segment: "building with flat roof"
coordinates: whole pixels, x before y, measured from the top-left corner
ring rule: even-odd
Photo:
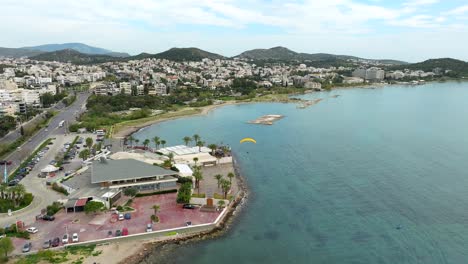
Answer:
[[[102,157],[100,160],[91,162],[91,184],[98,184],[102,187],[106,187],[112,189],[122,189],[130,187],[136,188],[140,191],[155,190],[160,190],[170,188],[175,188],[177,179],[178,173],[174,171],[166,169],[140,161],[132,159],[108,160]]]

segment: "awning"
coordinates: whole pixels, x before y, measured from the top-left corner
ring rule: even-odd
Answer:
[[[84,198],[77,200],[75,204],[75,207],[78,207],[85,206],[88,200],[87,198]]]
[[[43,169],[41,171],[42,173],[46,173],[55,172],[59,170],[60,169],[52,165],[48,165]]]

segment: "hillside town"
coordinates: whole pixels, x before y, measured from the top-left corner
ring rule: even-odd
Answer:
[[[41,95],[48,93],[54,95],[69,87],[85,84],[91,86],[96,95],[110,95],[123,94],[139,96],[145,95],[156,96],[165,96],[177,89],[199,88],[212,90],[229,88],[233,84],[233,80],[245,78],[253,80],[258,87],[266,88],[277,87],[298,87],[315,90],[320,90],[334,84],[353,85],[374,82],[398,81],[407,78],[417,80],[443,74],[440,69],[436,69],[432,72],[426,72],[419,70],[389,71],[361,62],[354,67],[338,67],[320,68],[308,66],[304,64],[274,64],[261,66],[244,59],[222,60],[203,59],[202,61],[176,62],[163,59],[149,59],[120,62],[111,62],[95,65],[76,65],[68,63],[36,61],[25,58],[2,58],[0,62],[0,114],[5,115],[14,115],[24,110],[26,105],[37,107],[41,107]]]

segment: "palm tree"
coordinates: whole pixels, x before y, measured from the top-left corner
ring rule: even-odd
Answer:
[[[221,187],[223,192],[224,198],[225,200],[227,197],[227,193],[229,192],[231,185],[229,181],[224,179],[222,179],[221,182]]]
[[[206,142],[200,141],[199,140],[196,144],[196,146],[200,147],[199,148],[199,152],[201,152],[201,147],[203,147],[205,143]]]
[[[188,145],[192,140],[190,137],[186,136],[183,138],[183,140],[186,146],[188,146]]]
[[[163,149],[166,143],[166,141],[165,140],[161,140],[160,143],[162,145]]]
[[[79,154],[79,158],[82,158],[84,162],[89,156],[90,154],[90,151],[87,149],[83,149]]]
[[[196,186],[198,190],[198,196],[200,193],[200,182],[203,178],[203,176],[200,170],[201,169],[196,169],[194,173],[193,172],[193,176],[195,179]]]
[[[217,149],[217,145],[215,144],[209,144],[208,147],[209,148],[211,149],[213,157],[215,154],[215,150]]]
[[[5,192],[6,192],[8,188],[7,183],[2,183],[0,186],[0,197],[1,199],[5,199]]]
[[[225,202],[224,200],[218,200],[218,207],[222,208],[223,206],[224,208]]]
[[[230,184],[232,184],[232,178],[236,177],[235,176],[234,173],[230,172],[227,174],[227,176],[229,179]]]
[[[16,193],[16,199],[14,199],[16,206],[20,204],[19,203],[21,199],[24,195],[26,193],[26,189],[23,184],[18,184],[12,187],[14,193]]]
[[[145,139],[143,142],[143,144],[145,148],[146,150],[148,146],[150,142],[150,140],[149,139]]]
[[[214,177],[217,181],[218,190],[220,187],[220,180],[222,179],[222,175],[220,174],[216,174]]]
[[[88,148],[88,149],[92,149],[91,148],[93,145],[93,139],[91,137],[87,137],[89,138],[86,138],[85,143]]]
[[[194,134],[193,137],[194,142],[196,142],[200,141],[201,137],[197,134]]]
[[[132,135],[130,135],[127,140],[130,142],[131,148],[133,148],[133,143],[135,139]]]
[[[138,144],[140,140],[139,139],[135,139],[136,146],[137,144],[138,146]]]
[[[197,158],[199,157],[194,157],[193,160],[195,164],[195,168],[197,165],[197,163],[199,159]]]
[[[157,213],[160,209],[160,206],[156,204],[152,206],[152,208],[154,211],[154,215],[157,215]]]
[[[152,140],[155,145],[155,150],[157,150],[160,143],[160,137],[156,136],[155,136]]]
[[[172,162],[174,158],[174,154],[171,152],[167,155],[168,157],[170,162],[172,163]]]

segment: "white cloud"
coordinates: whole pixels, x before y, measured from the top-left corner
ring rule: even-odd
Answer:
[[[451,15],[462,15],[466,13],[468,13],[468,5],[463,5],[465,6],[461,6],[451,10],[447,12],[446,13],[446,14]]]

